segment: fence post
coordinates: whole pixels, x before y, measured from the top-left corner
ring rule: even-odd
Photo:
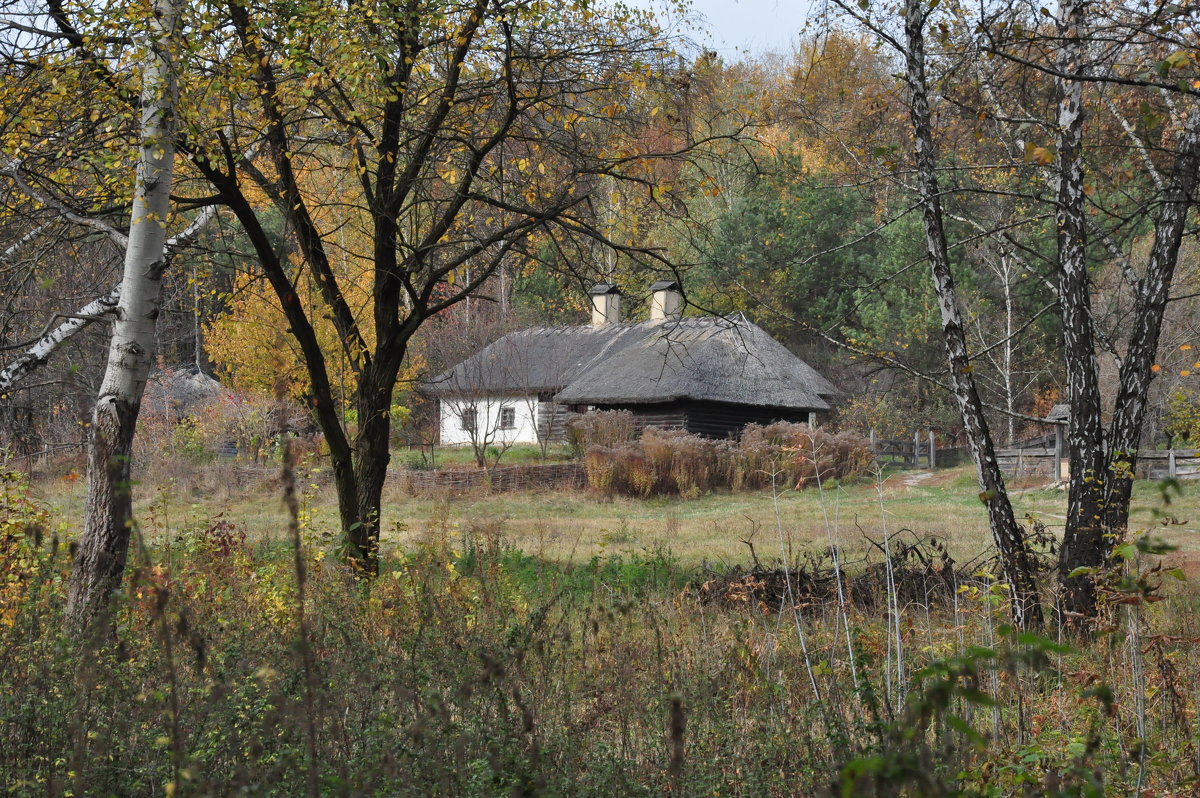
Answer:
[[[1054,429],[1055,438],[1054,445],[1054,462],[1051,477],[1054,482],[1060,482],[1062,478],[1063,437],[1063,428],[1061,424],[1056,423]]]
[[[929,450],[928,454],[929,468],[932,472],[936,467],[936,453],[934,432],[930,429],[928,432],[928,442]]]
[[[1177,477],[1177,468],[1176,453],[1173,447],[1169,450],[1168,457],[1168,476],[1173,479]]]
[[[914,444],[913,459],[913,465],[914,469],[920,469],[920,451],[921,447],[920,440],[921,437],[919,431],[915,431],[913,440]]]

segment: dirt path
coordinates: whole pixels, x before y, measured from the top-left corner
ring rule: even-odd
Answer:
[[[907,473],[903,480],[903,484],[907,486],[916,486],[934,477],[935,473],[931,471]]]

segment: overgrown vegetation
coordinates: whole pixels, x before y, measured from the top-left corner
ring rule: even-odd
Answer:
[[[9,472],[0,499],[0,769],[9,794],[121,794],[656,795],[1088,795],[1184,792],[1197,783],[1193,685],[1200,672],[1189,640],[1196,635],[1187,592],[1163,590],[1152,542],[1123,548],[1124,567],[1111,578],[1104,631],[1077,650],[1047,638],[1017,634],[1004,624],[1006,592],[983,561],[966,566],[909,552],[906,531],[877,542],[893,551],[891,566],[877,552],[873,566],[842,562],[848,573],[874,573],[874,603],[838,599],[838,591],[747,594],[746,601],[705,601],[709,572],[685,569],[666,551],[598,557],[577,566],[558,565],[515,550],[489,522],[463,530],[433,519],[421,543],[385,556],[379,580],[358,581],[323,547],[324,535],[299,516],[299,561],[281,516],[278,536],[252,538],[232,519],[217,517],[175,529],[163,546],[140,546],[117,606],[117,642],[92,651],[64,635],[61,626],[70,534]],[[796,574],[808,557],[827,580],[829,559],[784,547],[763,569]]]
[[[768,425],[747,425],[738,441],[715,440],[682,431],[645,427],[637,438],[632,415],[624,411],[589,413],[576,422],[573,435],[586,449],[585,457],[589,487],[601,494],[640,497],[671,495],[693,498],[716,489],[751,490],[774,486],[794,488],[862,475],[874,463],[868,440],[850,433],[835,433],[801,424],[778,422]]]

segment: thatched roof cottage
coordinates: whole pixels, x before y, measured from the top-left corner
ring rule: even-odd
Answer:
[[[475,441],[531,442],[560,436],[563,415],[593,409],[628,409],[643,424],[679,428],[710,437],[735,436],[745,424],[777,421],[812,422],[829,410],[839,391],[823,376],[744,316],[681,318],[682,297],[673,280],[653,284],[650,320],[624,324],[620,319],[620,293],[612,284],[599,284],[589,291],[593,301],[593,324],[532,328],[508,334],[425,385],[424,392],[439,399],[441,443],[454,445]]]

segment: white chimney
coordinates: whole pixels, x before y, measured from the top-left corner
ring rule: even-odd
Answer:
[[[600,327],[610,324],[619,324],[621,320],[620,315],[620,301],[621,295],[619,289],[615,284],[607,283],[597,283],[588,292],[592,300],[592,327]]]
[[[683,298],[678,281],[670,280],[663,280],[651,285],[652,298],[650,312],[650,321],[657,322],[680,319],[682,311]]]

